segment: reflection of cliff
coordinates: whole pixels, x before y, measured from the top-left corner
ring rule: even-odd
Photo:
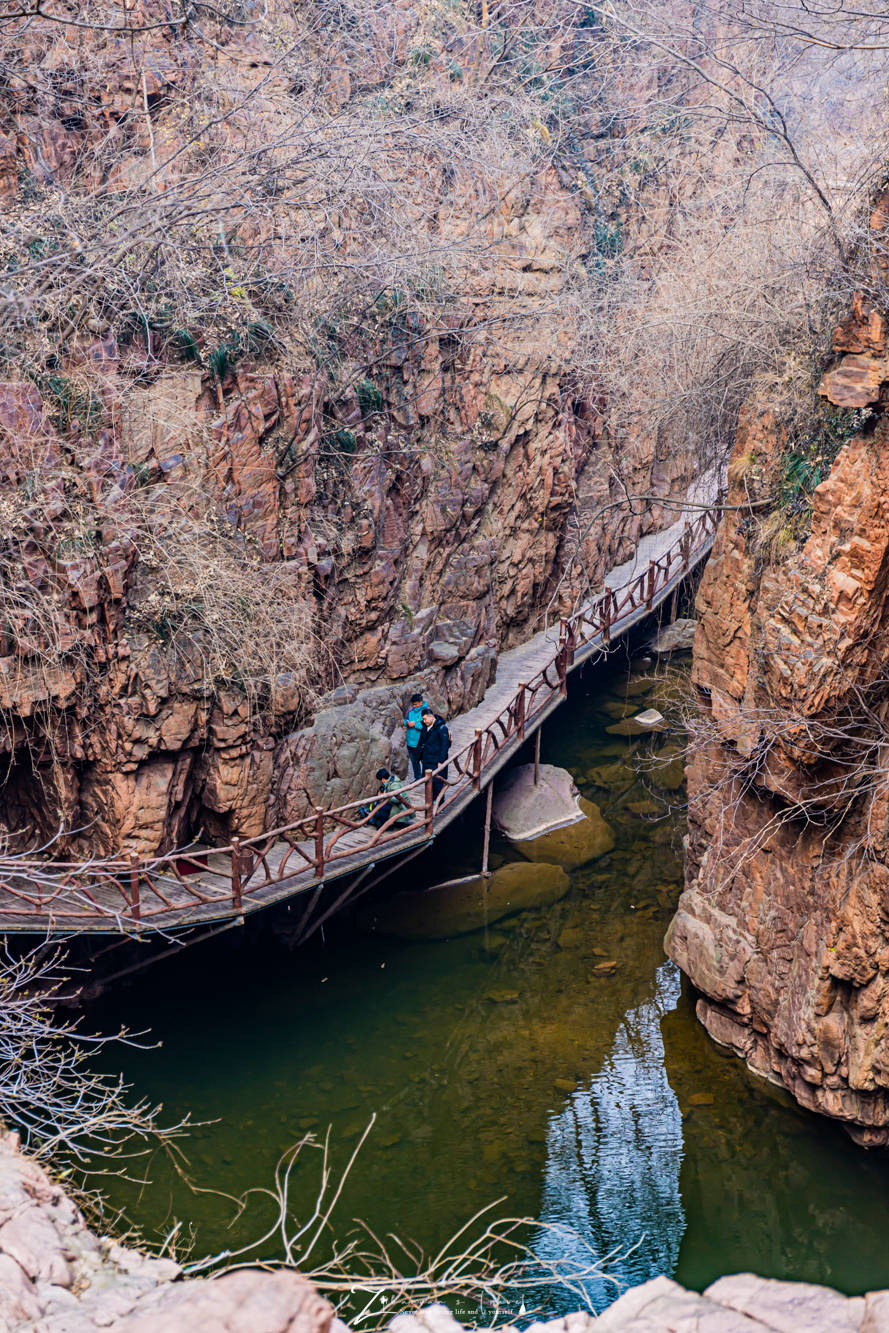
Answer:
[[[675,1279],[698,1290],[725,1272],[755,1272],[771,1277],[831,1283],[847,1291],[862,1290],[885,1273],[885,1230],[889,1162],[883,1154],[863,1154],[848,1139],[818,1118],[793,1107],[787,1096],[752,1076],[740,1063],[717,1051],[694,1015],[694,997],[688,988],[661,1028],[670,1079],[682,1108],[685,1148],[679,1180],[687,1225]]]
[[[654,1275],[674,1272],[686,1222],[679,1191],[679,1174],[683,1153],[681,1113],[667,1076],[660,1026],[662,1018],[676,1006],[681,988],[678,970],[666,963],[657,970],[655,995],[625,1014],[598,1075],[571,1096],[562,1113],[550,1120],[541,1217],[548,1227],[564,1227],[577,1235],[542,1230],[533,1248],[542,1262],[556,1264],[562,1273],[587,1266],[592,1256],[601,1260],[614,1250],[620,1253],[605,1267],[624,1285],[634,1285]],[[585,1282],[591,1303],[599,1310],[614,1299],[615,1286],[602,1278]]]

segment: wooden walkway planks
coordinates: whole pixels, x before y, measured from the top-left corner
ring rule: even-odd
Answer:
[[[488,739],[483,773],[474,780],[465,770],[446,794],[447,804],[429,820],[425,808],[417,807],[413,825],[381,835],[369,826],[338,832],[325,843],[328,849],[335,843],[337,859],[323,863],[321,877],[312,863],[318,847],[311,839],[250,840],[254,862],[235,878],[233,850],[193,849],[164,858],[132,874],[129,894],[126,871],[102,874],[85,885],[73,884],[36,909],[33,884],[19,875],[0,880],[0,931],[10,933],[171,934],[214,923],[232,921],[346,876],[374,870],[379,863],[429,845],[438,832],[457,818],[563,700],[553,679],[536,693],[533,713],[516,725],[515,700],[522,688],[553,666],[564,646],[559,627],[548,627],[524,643],[500,655],[496,679],[476,708],[449,721],[454,757],[471,746],[478,733],[505,733],[495,750]],[[578,645],[568,669],[605,650],[664,602],[709,552],[716,520],[699,527],[704,535],[670,577],[672,566],[650,599],[624,613],[609,636],[595,632]],[[674,547],[688,525],[685,516],[670,528],[641,540],[632,558],[606,576],[604,588],[623,589]],[[200,872],[183,877],[177,866],[190,855],[201,859]],[[329,815],[320,811],[322,830]]]

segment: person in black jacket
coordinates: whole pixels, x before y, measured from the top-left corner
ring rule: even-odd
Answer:
[[[419,757],[422,762],[424,774],[438,769],[445,765],[433,778],[433,799],[437,802],[439,796],[446,784],[447,774],[447,761],[450,745],[450,738],[447,726],[444,720],[427,707],[422,714],[423,725],[418,744]]]

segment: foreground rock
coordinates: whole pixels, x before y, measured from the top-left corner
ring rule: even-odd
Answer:
[[[179,1265],[169,1260],[151,1258],[92,1233],[74,1204],[40,1166],[20,1152],[17,1135],[0,1135],[0,1333],[97,1333],[98,1329],[120,1333],[284,1333],[329,1333],[335,1321],[333,1309],[308,1281],[292,1271],[269,1272],[244,1270],[215,1278],[183,1279]]]
[[[17,1135],[0,1135],[0,1333],[206,1333],[349,1333],[329,1304],[308,1281],[293,1271],[243,1270],[213,1278],[184,1278],[177,1263],[149,1257],[92,1233],[74,1204],[41,1167],[20,1152]],[[719,1279],[700,1296],[661,1276],[627,1292],[597,1320],[583,1311],[530,1327],[529,1333],[889,1333],[889,1290],[851,1299],[823,1286],[771,1281],[746,1274]],[[391,1333],[464,1333],[445,1305],[435,1305],[414,1315],[397,1316],[389,1325]],[[500,1333],[516,1333],[508,1326]]]
[[[870,1293],[865,1297],[848,1298],[826,1287],[764,1279],[747,1273],[719,1279],[699,1296],[662,1275],[628,1291],[598,1318],[579,1311],[551,1321],[532,1323],[524,1333],[889,1333],[889,1291]],[[433,1306],[415,1316],[400,1316],[390,1323],[391,1333],[462,1333],[462,1328],[444,1306]],[[509,1325],[497,1333],[515,1333]]]

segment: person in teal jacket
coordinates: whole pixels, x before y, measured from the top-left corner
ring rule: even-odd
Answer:
[[[421,694],[413,694],[411,698],[408,711],[404,718],[406,741],[411,766],[412,780],[419,780],[423,775],[423,761],[418,757],[417,748],[423,727],[422,718],[424,711],[428,709],[428,705]]]

